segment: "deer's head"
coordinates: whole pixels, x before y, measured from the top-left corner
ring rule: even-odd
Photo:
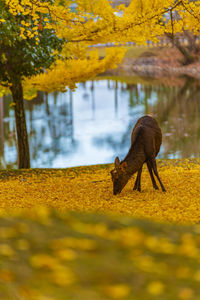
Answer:
[[[125,162],[120,163],[120,161],[118,157],[116,157],[115,162],[115,166],[114,170],[111,171],[111,173],[113,184],[113,194],[116,195],[120,193],[127,183],[129,178],[129,177],[127,173],[127,163]]]

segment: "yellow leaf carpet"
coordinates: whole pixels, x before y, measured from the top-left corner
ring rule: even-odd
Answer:
[[[183,160],[158,160],[158,172],[167,192],[163,193],[161,189],[157,191],[153,189],[149,174],[146,166],[143,167],[142,180],[141,179],[142,192],[132,191],[136,175],[132,178],[122,192],[115,197],[112,192],[112,183],[110,173],[114,165],[102,165],[72,168],[66,169],[39,169],[6,171],[0,171],[0,210],[3,212],[23,208],[31,208],[41,206],[53,207],[62,210],[114,213],[132,216],[149,218],[161,221],[190,224],[197,223],[200,221],[200,159],[187,159]]]

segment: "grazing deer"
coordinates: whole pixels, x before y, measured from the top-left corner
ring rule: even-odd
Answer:
[[[133,174],[137,172],[137,176],[133,190],[141,191],[141,176],[143,164],[146,163],[148,168],[154,189],[158,189],[153,173],[153,171],[159,182],[163,192],[166,191],[159,177],[156,164],[156,160],[155,158],[159,152],[162,141],[162,135],[161,130],[156,120],[150,116],[146,115],[138,119],[137,123],[133,129],[131,136],[131,146],[128,153],[124,159],[121,163],[118,157],[116,157],[115,162],[115,169],[111,171],[111,173],[113,184],[113,194],[115,195],[120,193],[127,183]]]

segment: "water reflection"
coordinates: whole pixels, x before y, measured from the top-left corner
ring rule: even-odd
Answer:
[[[30,146],[32,167],[65,167],[104,163],[111,163],[117,153],[122,159],[127,152],[130,145],[130,136],[133,126],[138,118],[145,114],[151,114],[156,117],[163,131],[163,144],[159,156],[163,158],[188,157],[198,157],[200,146],[200,88],[197,82],[187,80],[184,85],[177,87],[172,87],[159,84],[154,85],[137,83],[129,84],[113,80],[99,80],[80,84],[75,92],[45,94],[39,92],[36,100],[26,101],[25,105]],[[16,136],[13,109],[9,107],[12,101],[11,96],[6,96],[4,100],[0,97],[0,168],[15,167],[17,158],[16,149]]]

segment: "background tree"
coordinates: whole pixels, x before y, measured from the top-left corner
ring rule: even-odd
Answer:
[[[40,19],[31,18],[24,10],[24,13],[18,13],[8,7],[4,1],[0,1],[0,13],[1,17],[0,22],[0,81],[3,86],[9,87],[13,97],[15,112],[17,134],[18,150],[18,156],[19,168],[30,168],[30,159],[28,141],[23,101],[23,90],[22,83],[24,78],[38,74],[45,68],[49,68],[54,61],[57,55],[52,50],[61,50],[63,40],[55,36],[54,29],[43,28],[43,18],[47,17],[47,14],[40,14]],[[38,27],[39,31],[34,31],[34,27]],[[28,30],[26,32],[23,26],[27,26]]]
[[[63,90],[67,84],[74,88],[74,82],[80,81],[80,78],[84,75],[91,76],[105,70],[106,64],[110,67],[114,66],[115,62],[119,61],[119,55],[111,55],[98,65],[93,62],[98,62],[98,56],[93,57],[88,64],[81,68],[81,60],[87,64],[86,55],[86,50],[84,55],[83,47],[77,47],[78,41],[74,41],[75,47],[70,44],[63,52],[62,59],[60,53],[63,47],[66,34],[69,39],[69,30],[71,36],[77,35],[76,31],[80,29],[87,21],[82,17],[82,13],[71,12],[70,7],[64,7],[59,5],[59,1],[27,1],[19,0],[3,1],[0,2],[0,34],[1,38],[0,43],[0,82],[2,86],[9,88],[12,94],[14,104],[17,134],[18,152],[18,164],[19,168],[30,168],[30,163],[29,146],[23,100],[23,84],[27,90],[25,80],[38,74],[44,73],[50,66],[55,67],[54,63],[60,56],[56,69],[51,78],[53,86],[47,80],[42,89],[45,90],[45,86],[49,85],[47,91],[58,89]],[[76,61],[78,56],[82,58],[75,62],[76,71],[74,75],[72,69],[64,78],[62,72],[66,66],[66,59],[72,61],[73,57]],[[63,80],[59,83],[58,77]],[[69,6],[72,1],[68,1]],[[90,32],[88,27],[88,34]],[[75,31],[74,27],[77,27]]]
[[[115,67],[118,62],[122,59],[124,51],[117,47],[109,50],[105,58],[100,61],[97,51],[90,51],[87,46],[99,43],[113,42],[117,44],[132,41],[139,44],[145,44],[148,39],[155,42],[164,34],[175,36],[176,32],[181,34],[184,30],[198,34],[200,22],[200,8],[199,1],[193,2],[186,0],[133,0],[128,7],[122,5],[112,8],[108,0],[79,0],[75,1],[69,0],[64,1],[58,0],[1,0],[0,5],[0,32],[1,36],[0,47],[0,81],[3,86],[9,87],[13,97],[15,111],[17,132],[19,168],[28,168],[30,164],[28,141],[23,102],[23,89],[28,91],[32,88],[48,91],[59,90],[63,91],[67,86],[74,89],[76,82],[84,81],[109,68]],[[169,18],[165,20],[166,16],[174,13],[178,14],[178,19]],[[70,8],[74,3],[74,11]]]
[[[180,62],[184,65],[187,65],[194,62],[198,59],[198,55],[200,51],[199,38],[199,36],[198,23],[194,34],[193,29],[188,30],[187,26],[187,22],[183,21],[182,26],[182,30],[179,30],[176,34],[174,31],[174,25],[175,27],[178,21],[180,23],[179,26],[181,25],[181,15],[180,15],[178,10],[173,11],[171,9],[168,15],[168,21],[170,21],[171,29],[166,32],[166,35],[169,39],[173,45],[175,47],[176,47],[183,56],[183,58]],[[191,18],[191,16],[199,22],[199,18],[195,13],[196,8],[199,5],[196,0],[190,1],[192,0],[189,0],[187,4],[183,1],[182,4],[183,11],[187,14],[187,18]],[[195,2],[197,6],[192,6]]]

